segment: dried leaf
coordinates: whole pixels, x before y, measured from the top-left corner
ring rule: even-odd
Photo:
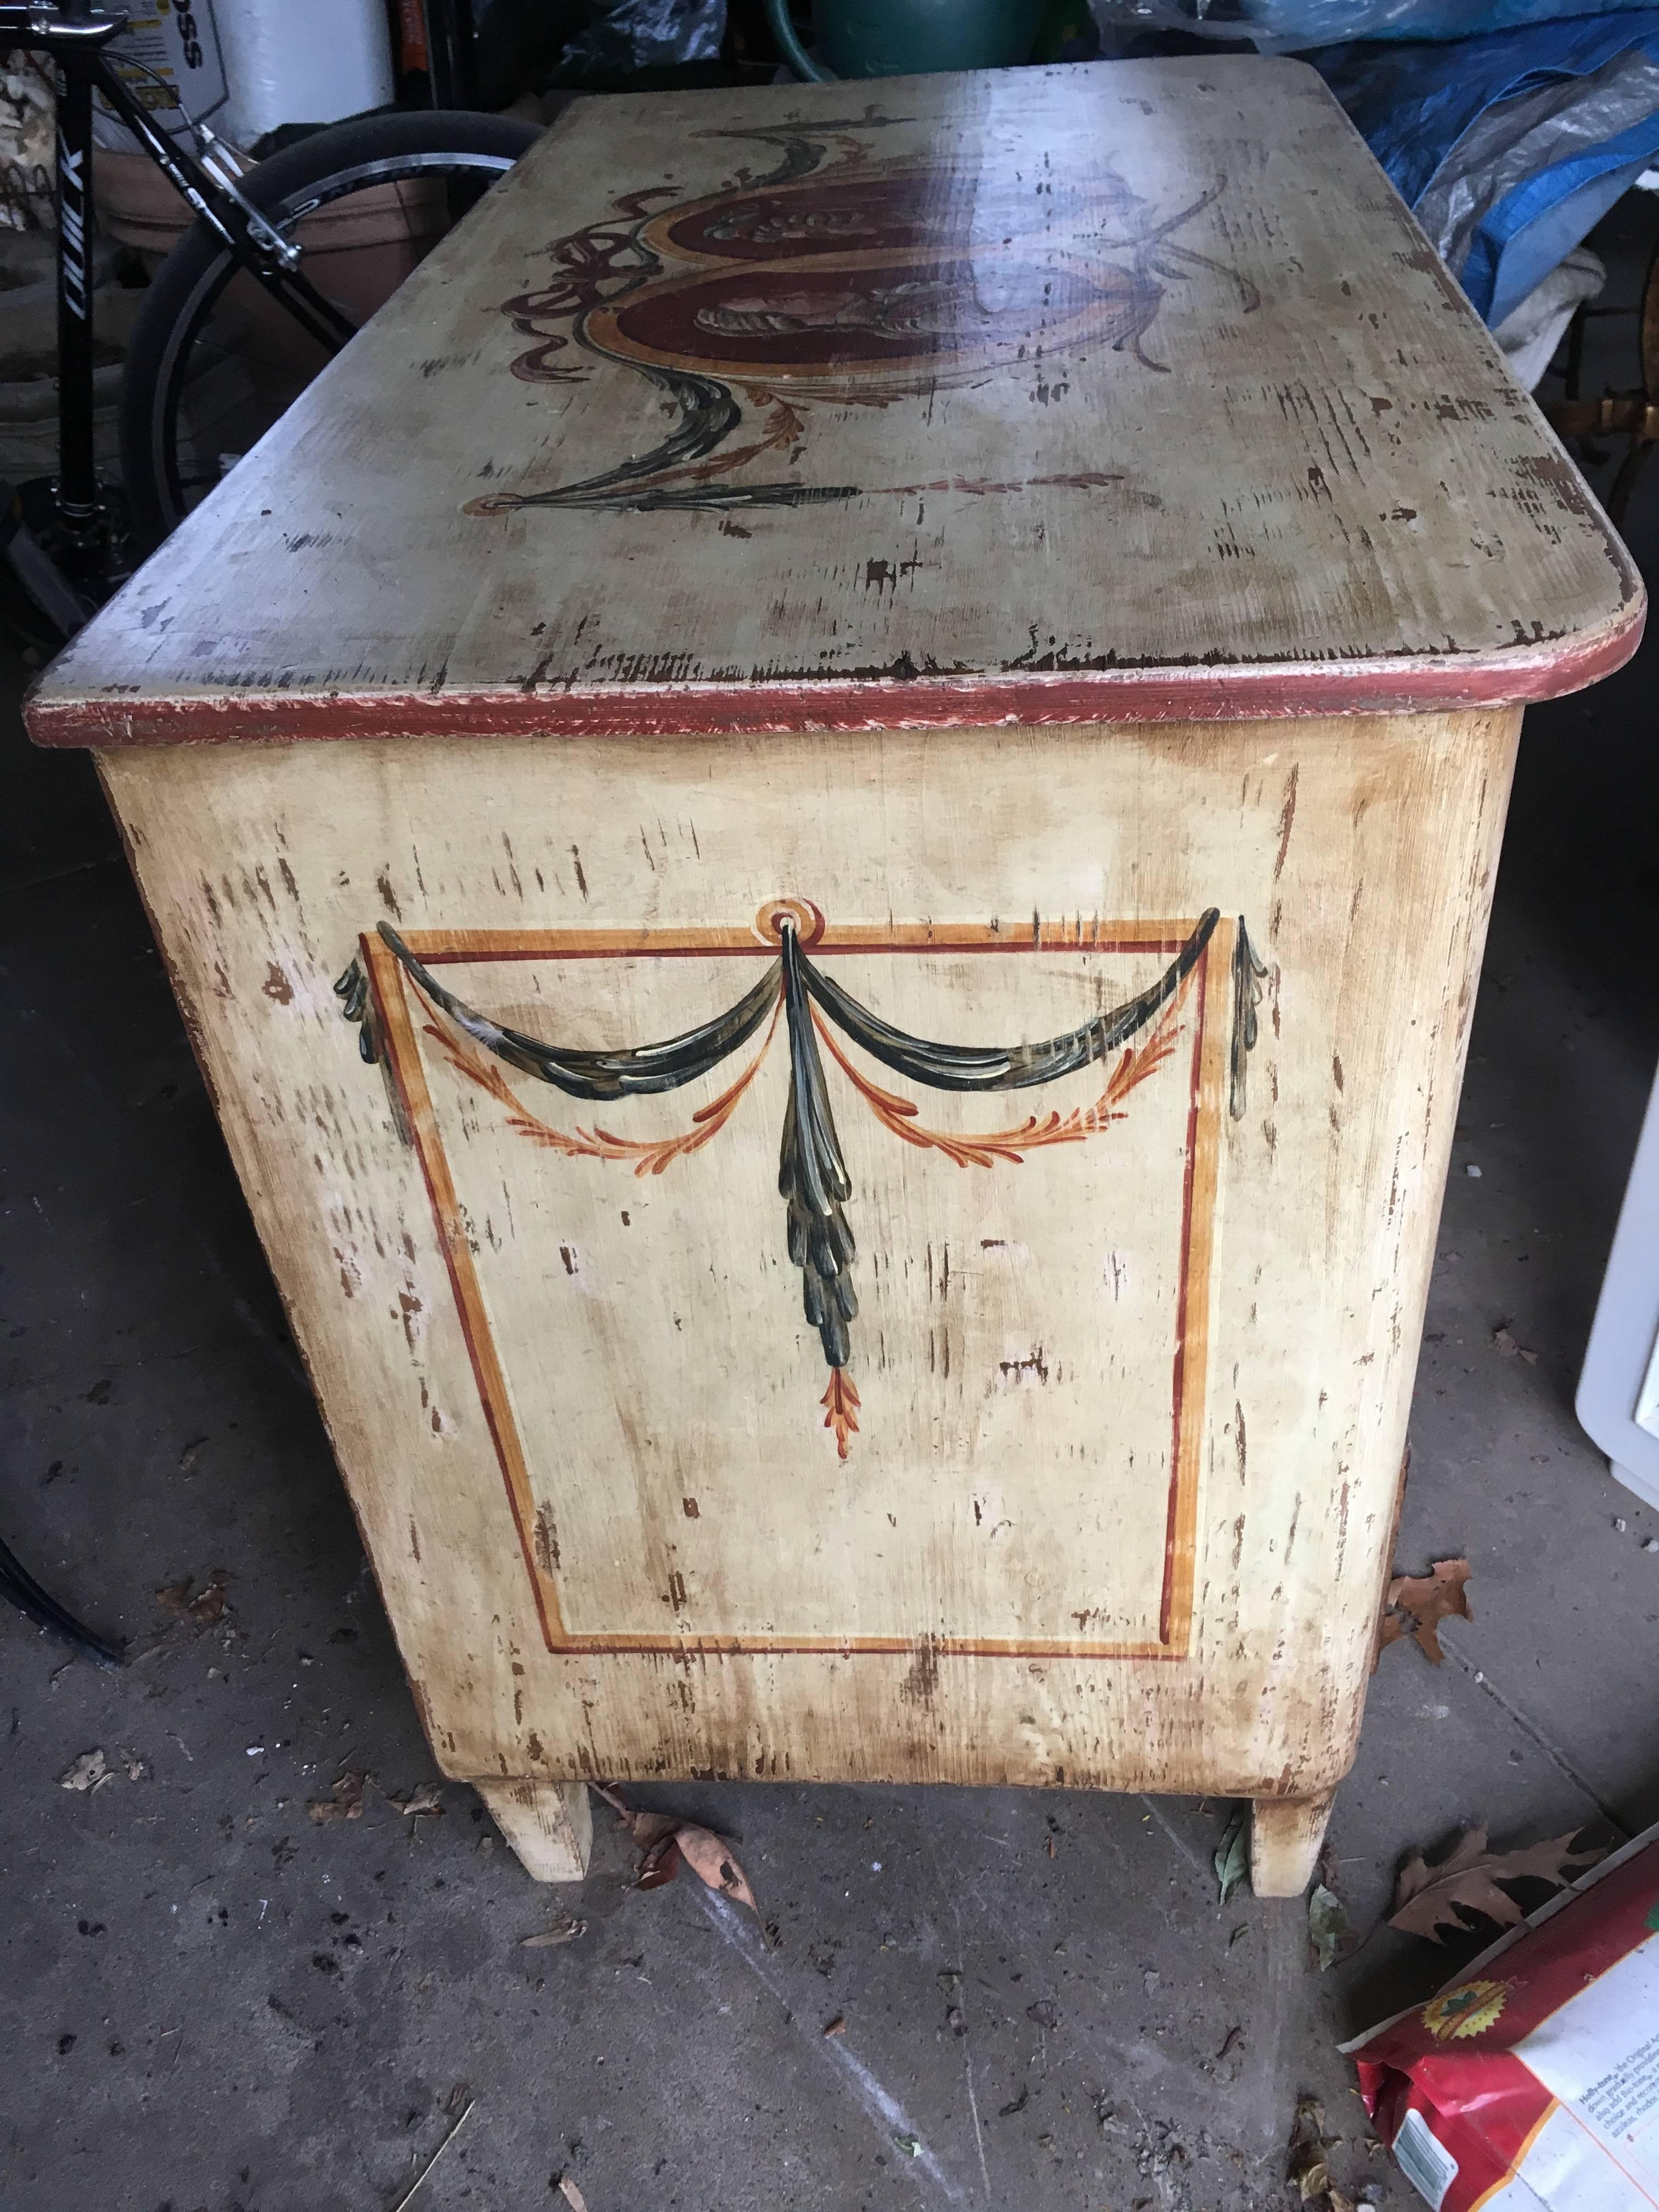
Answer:
[[[702,1826],[683,1821],[674,1815],[635,1810],[614,1785],[595,1784],[599,1795],[615,1810],[643,1853],[636,1875],[636,1886],[645,1890],[664,1886],[675,1878],[681,1863],[688,1864],[709,1888],[748,1906],[760,1924],[763,1944],[771,1941],[741,1865],[723,1838]]]
[[[88,1794],[113,1777],[101,1747],[97,1747],[82,1754],[59,1778],[60,1785],[67,1790]]]
[[[844,2015],[838,2014],[826,2024],[821,2033],[825,2039],[841,2036],[845,2033],[846,2022]]]
[[[538,1948],[562,1946],[577,1939],[586,1932],[587,1923],[565,1911],[545,1930],[521,1939],[520,1948]]]
[[[1325,2155],[1322,2150],[1310,2160],[1309,2163],[1292,2177],[1299,2190],[1301,2202],[1306,2203],[1317,2197],[1326,2197],[1329,2188],[1329,2174]]]
[[[1325,2113],[1320,2100],[1309,2095],[1297,2100],[1296,2116],[1288,2147],[1287,2177],[1298,2189],[1302,2203],[1325,2195],[1330,2185],[1324,2142]]]
[[[361,1772],[349,1771],[339,1776],[332,1785],[331,1796],[308,1801],[307,1812],[313,1824],[322,1825],[334,1820],[361,1819],[362,1812],[362,1793],[368,1777]]]
[[[1447,1857],[1431,1866],[1419,1852],[1412,1852],[1401,1866],[1390,1924],[1438,1942],[1443,1928],[1460,1935],[1468,1932],[1463,1914],[1484,1916],[1504,1927],[1520,1923],[1523,1909],[1498,1884],[1530,1878],[1559,1888],[1576,1878],[1578,1867],[1588,1866],[1604,1855],[1601,1848],[1575,1851],[1571,1847],[1577,1831],[1509,1853],[1489,1853],[1486,1830],[1478,1827],[1467,1831]]]
[[[173,1620],[186,1620],[199,1631],[216,1624],[226,1608],[228,1570],[216,1567],[204,1588],[192,1598],[193,1577],[185,1577],[180,1582],[158,1589],[155,1594],[158,1601]]]
[[[674,1834],[679,1824],[676,1815],[641,1812],[631,1814],[629,1825],[633,1840],[642,1854],[650,1854],[655,1847]]]
[[[421,1786],[402,1796],[389,1796],[388,1802],[404,1816],[411,1819],[424,1815],[443,1815],[446,1810],[441,1797],[441,1784],[430,1783]]]
[[[657,1841],[640,1861],[635,1875],[635,1886],[643,1890],[650,1890],[665,1886],[677,1877],[681,1862],[672,1835]]]
[[[1310,1896],[1308,1911],[1310,1936],[1321,1972],[1328,1970],[1356,1946],[1346,1907],[1335,1893],[1322,1882],[1316,1883]]]
[[[1493,1331],[1492,1342],[1501,1357],[1512,1358],[1517,1357],[1532,1364],[1537,1364],[1540,1356],[1538,1352],[1522,1345],[1514,1338],[1506,1324],[1501,1324]]]
[[[759,1921],[758,1908],[742,1867],[722,1838],[705,1828],[686,1823],[676,1829],[674,1840],[681,1856],[710,1888],[747,1905]]]
[[[1395,1577],[1389,1584],[1387,1600],[1388,1612],[1380,1628],[1379,1649],[1402,1637],[1411,1636],[1436,1665],[1443,1663],[1444,1656],[1435,1630],[1441,1619],[1457,1617],[1472,1620],[1465,1587],[1472,1571],[1466,1558],[1435,1561],[1429,1575],[1422,1577]]]
[[[556,2185],[559,2193],[562,2195],[572,2208],[572,2212],[587,2212],[584,2197],[573,2179],[568,2173],[560,2176]]]
[[[1249,1872],[1249,1841],[1245,1814],[1242,1810],[1236,1814],[1224,1832],[1212,1861],[1219,1887],[1219,1902],[1224,1906]]]

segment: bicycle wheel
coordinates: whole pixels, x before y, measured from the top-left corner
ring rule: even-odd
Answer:
[[[120,453],[134,535],[142,551],[152,550],[289,406],[330,357],[198,217],[157,270],[133,327],[122,380]],[[259,164],[240,180],[240,190],[282,232],[301,245],[304,274],[359,324],[367,319],[462,213],[520,156],[538,134],[534,125],[508,118],[452,111],[368,117],[321,131]]]

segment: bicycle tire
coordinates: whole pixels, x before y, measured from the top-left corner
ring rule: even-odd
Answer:
[[[123,374],[119,421],[121,464],[135,540],[142,552],[153,551],[185,516],[190,500],[179,465],[179,407],[192,355],[222,296],[242,265],[199,216],[174,246],[154,277],[132,329]],[[512,118],[458,111],[425,111],[361,118],[317,132],[257,165],[239,181],[243,195],[285,234],[319,209],[374,185],[462,178],[495,182],[540,134],[534,125]]]

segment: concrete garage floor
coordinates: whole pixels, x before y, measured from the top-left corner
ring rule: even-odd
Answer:
[[[1063,1793],[694,1785],[641,1793],[734,1833],[778,1946],[688,1879],[653,1894],[629,1888],[629,1851],[602,1808],[592,1874],[580,1891],[537,1889],[461,1786],[444,1789],[444,1815],[410,1821],[371,1788],[360,1820],[314,1826],[305,1807],[346,1769],[404,1793],[434,1773],[346,1502],[88,762],[28,753],[7,709],[0,817],[1,1533],[62,1597],[143,1656],[123,1674],[101,1674],[10,1614],[0,1620],[0,2208],[9,2212],[379,2212],[396,2204],[470,2095],[473,2112],[415,2203],[530,2212],[568,2171],[592,2212],[770,2212],[1007,2203],[1072,2212],[1246,2212],[1288,2204],[1284,2150],[1299,2091],[1323,2096],[1338,2184],[1382,2209],[1418,2202],[1369,2137],[1335,2039],[1432,1989],[1460,1959],[1383,1929],[1333,1973],[1312,1970],[1300,1904],[1218,1899],[1210,1863],[1227,1806]],[[1591,1823],[1604,1838],[1659,1820],[1659,1558],[1640,1548],[1659,1520],[1615,1485],[1571,1416],[1573,1385],[1659,1041],[1654,982],[1656,642],[1611,683],[1530,716],[1480,1004],[1413,1422],[1414,1467],[1397,1556],[1409,1569],[1467,1550],[1474,1621],[1450,1625],[1440,1671],[1407,1644],[1385,1654],[1331,1839],[1356,1927],[1376,1921],[1400,1852],[1478,1820],[1516,1842]],[[155,1592],[225,1568],[228,1603],[216,1626],[171,1621]],[[117,1773],[90,1796],[58,1783],[94,1746]],[[520,1948],[565,1906],[586,1929],[562,1948]],[[1659,574],[1659,501],[1632,519],[1636,550]],[[1500,1357],[1499,1323],[1539,1358]]]

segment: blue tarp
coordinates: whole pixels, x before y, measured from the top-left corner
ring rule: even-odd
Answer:
[[[1408,204],[1415,207],[1442,165],[1473,124],[1494,104],[1563,77],[1588,76],[1622,54],[1638,48],[1659,65],[1659,7],[1535,24],[1447,44],[1425,42],[1352,43],[1318,49],[1302,57],[1322,72]],[[1484,211],[1460,277],[1475,307],[1491,324],[1502,321],[1659,155],[1659,108],[1644,120],[1532,174]]]

